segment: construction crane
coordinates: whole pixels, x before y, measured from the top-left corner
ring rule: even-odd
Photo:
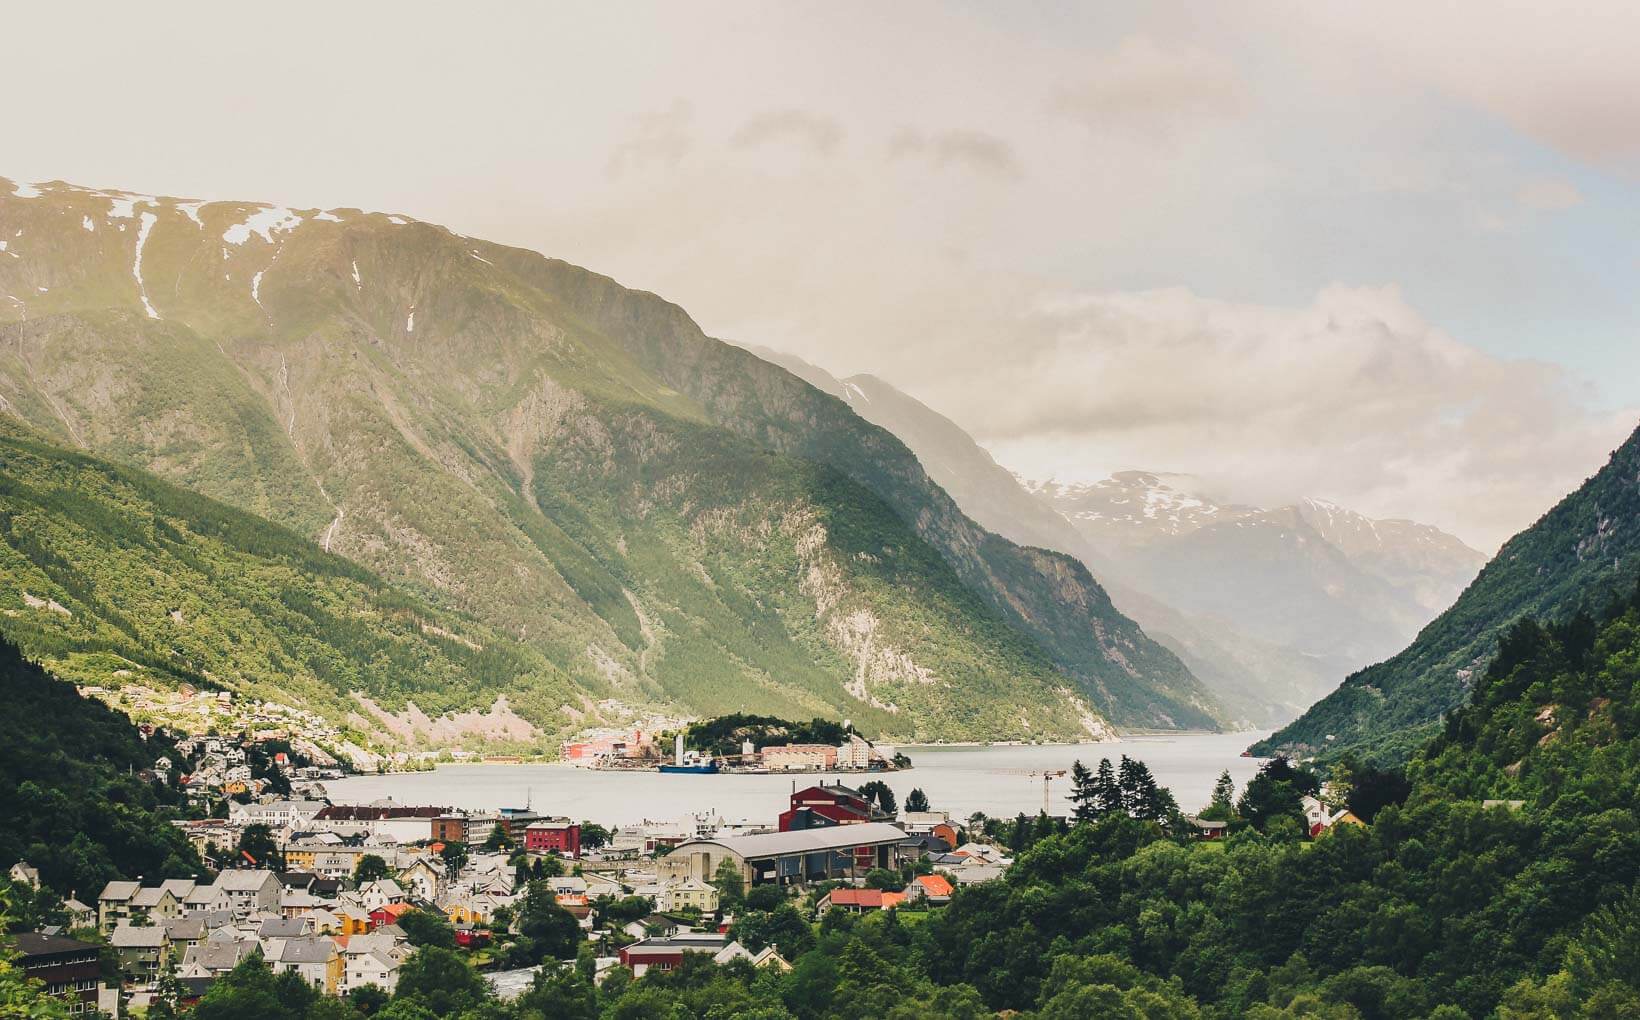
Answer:
[[[1046,770],[1038,772],[1029,773],[1032,777],[1039,776],[1043,779],[1043,814],[1049,814],[1050,792],[1050,784],[1055,779],[1061,778],[1067,775],[1067,770]]]

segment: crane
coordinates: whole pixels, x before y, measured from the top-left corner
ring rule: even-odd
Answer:
[[[1051,782],[1055,779],[1061,778],[1067,775],[1067,770],[1046,770],[1028,773],[1033,777],[1040,776],[1043,781],[1043,814],[1048,814],[1050,796],[1049,792]]]

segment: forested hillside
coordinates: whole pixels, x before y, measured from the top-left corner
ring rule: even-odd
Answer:
[[[143,740],[129,719],[79,695],[74,688],[28,660],[16,645],[0,637],[0,801],[0,861],[26,861],[40,870],[41,880],[62,898],[74,893],[90,904],[108,880],[141,874],[180,877],[202,874],[200,860],[186,837],[166,821],[180,815],[180,796],[175,788],[135,777],[134,772],[151,767],[170,744]]]
[[[12,237],[0,273],[0,401],[58,443],[141,468],[280,523],[437,607],[462,614],[531,648],[579,689],[709,714],[745,710],[795,717],[848,716],[894,739],[1102,736],[1111,726],[1215,726],[1220,708],[1178,659],[1118,612],[1079,562],[998,539],[966,518],[897,440],[788,373],[708,337],[677,307],[572,266],[390,215],[182,201],[52,184],[0,195],[0,223]]]
[[[1507,542],[1453,606],[1425,628],[1408,648],[1382,663],[1361,670],[1290,725],[1254,746],[1255,753],[1285,752],[1334,756],[1349,751],[1364,755],[1403,760],[1434,731],[1440,716],[1465,702],[1504,631],[1523,615],[1551,621],[1568,619],[1581,609],[1596,608],[1630,588],[1640,572],[1640,433],[1634,433],[1601,470],[1527,529]]]

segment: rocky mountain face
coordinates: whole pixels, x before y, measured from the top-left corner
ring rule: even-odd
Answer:
[[[1215,726],[1221,709],[1181,661],[1119,612],[1079,560],[999,537],[963,513],[899,440],[785,370],[705,336],[680,308],[577,267],[398,216],[347,210],[303,210],[0,182],[0,409],[63,445],[146,470],[290,529],[438,608],[464,616],[536,653],[584,699],[549,713],[542,698],[508,696],[546,732],[587,720],[603,698],[693,710],[840,715],[896,740],[1101,736],[1115,726]],[[482,708],[508,683],[484,684]]]
[[[1442,715],[1465,702],[1505,630],[1522,616],[1552,623],[1567,621],[1583,610],[1596,611],[1630,593],[1640,572],[1640,432],[1633,434],[1601,470],[1522,533],[1509,540],[1454,603],[1430,623],[1398,654],[1349,676],[1343,684],[1298,719],[1256,746],[1258,751],[1334,755],[1350,752],[1366,757],[1402,758],[1427,738]]]

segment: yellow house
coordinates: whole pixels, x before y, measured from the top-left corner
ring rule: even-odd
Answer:
[[[463,923],[477,925],[484,924],[487,920],[470,900],[452,901],[446,908],[446,915],[451,925]]]
[[[316,848],[291,846],[285,850],[286,867],[288,871],[299,872],[311,872],[314,866],[315,860]]]

